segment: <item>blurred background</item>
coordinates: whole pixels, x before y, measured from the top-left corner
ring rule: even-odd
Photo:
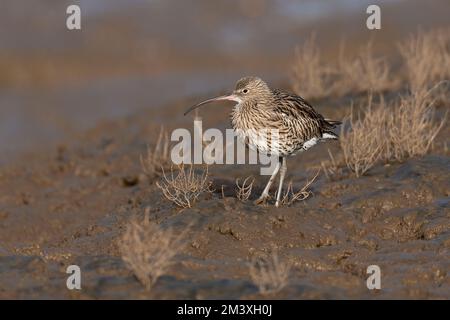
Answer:
[[[344,38],[350,50],[371,39],[375,42],[375,49],[388,53],[397,49],[396,42],[418,29],[450,25],[450,1],[445,0],[252,0],[34,0],[1,0],[0,6],[0,163],[7,163],[25,152],[39,150],[68,139],[102,121],[126,116],[147,108],[162,108],[166,105],[191,97],[199,96],[203,98],[221,91],[231,90],[236,80],[245,75],[258,75],[273,83],[289,89],[289,76],[295,48],[314,32],[325,56],[332,60],[337,54],[339,43]],[[380,4],[382,13],[382,28],[379,32],[366,29],[366,9],[369,4]],[[66,29],[66,8],[72,4],[80,5],[82,13],[82,31],[70,31]]]

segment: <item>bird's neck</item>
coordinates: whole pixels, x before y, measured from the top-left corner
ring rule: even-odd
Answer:
[[[231,122],[234,129],[239,129],[244,130],[248,129],[252,127],[252,119],[258,118],[258,105],[256,102],[246,101],[238,104],[233,108],[231,115]]]
[[[256,101],[244,101],[246,102],[241,102],[235,105],[232,112],[234,114],[245,114],[253,112],[256,109],[257,103]]]

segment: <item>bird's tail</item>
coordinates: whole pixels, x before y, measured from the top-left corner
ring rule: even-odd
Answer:
[[[329,124],[331,128],[335,128],[337,126],[342,124],[342,122],[337,120],[333,120],[325,119],[325,121]]]
[[[324,131],[322,135],[322,139],[337,139],[339,138],[337,134],[332,131],[331,129],[335,129],[334,128],[343,123],[340,121],[335,120],[331,120],[325,119],[327,127]]]
[[[337,134],[331,131],[326,131],[322,133],[322,139],[331,139],[336,140],[340,137]]]

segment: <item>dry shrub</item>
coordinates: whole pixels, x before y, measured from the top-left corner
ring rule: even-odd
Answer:
[[[150,181],[157,177],[162,176],[164,169],[169,169],[171,164],[170,153],[169,147],[170,143],[169,137],[167,131],[161,126],[160,132],[158,138],[156,145],[152,148],[148,147],[147,150],[147,154],[144,156],[141,155],[140,159],[142,168],[143,171]]]
[[[433,89],[427,91],[421,90],[400,98],[399,103],[388,116],[389,116],[388,136],[387,137],[388,143],[386,144],[383,156],[386,161],[396,160],[401,161],[411,157],[425,155],[429,150],[433,143],[435,138],[446,122],[446,114],[440,122],[433,121],[435,117],[434,100],[431,98]]]
[[[328,180],[333,180],[333,178],[341,175],[342,173],[342,168],[343,164],[346,165],[342,156],[337,159],[335,157],[330,150],[328,148],[329,160],[327,160],[321,161],[321,165],[320,166]]]
[[[119,243],[119,247],[123,260],[132,271],[138,280],[145,286],[147,290],[151,289],[161,275],[165,274],[172,263],[173,257],[180,252],[183,247],[185,235],[188,229],[180,234],[176,235],[172,229],[162,229],[157,225],[149,221],[147,214],[144,219],[140,221],[134,217],[130,222]]]
[[[240,178],[236,179],[236,188],[237,186],[236,193],[236,197],[241,201],[247,201],[251,195],[252,190],[254,181],[254,178],[250,177],[246,177],[248,178],[245,178],[241,186],[238,179]],[[251,182],[249,184],[249,182],[251,178]]]
[[[373,45],[370,41],[366,46],[361,49],[356,59],[352,59],[347,56],[344,51],[343,46],[342,47],[337,69],[338,79],[335,90],[337,94],[343,95],[353,91],[360,92],[365,92],[369,91],[380,92],[387,89],[393,89],[394,83],[390,77],[390,69],[385,57],[376,57],[374,54]]]
[[[281,290],[286,286],[288,282],[291,265],[280,261],[277,254],[273,253],[272,255],[265,257],[254,257],[249,265],[249,270],[250,276],[253,282],[258,288],[260,293],[265,295],[268,294],[275,293]]]
[[[355,91],[359,92],[370,91],[382,91],[388,89],[392,89],[395,83],[391,78],[389,65],[384,57],[375,57],[371,41],[361,49],[356,58],[346,55],[342,42],[338,61],[333,63],[323,60],[313,34],[302,47],[296,47],[292,78],[292,87],[295,92],[308,98],[322,98],[330,95],[341,96]]]
[[[170,169],[170,174],[168,177],[163,171],[163,177],[161,181],[157,182],[157,186],[161,189],[165,198],[182,208],[191,208],[200,195],[204,193],[211,193],[212,191],[210,188],[212,183],[208,178],[209,175],[207,166],[200,174],[195,173],[193,165],[190,165],[188,169],[184,169],[184,165],[179,165],[177,172],[175,174],[173,168]]]
[[[419,31],[416,35],[411,35],[406,41],[402,42],[399,46],[400,53],[404,59],[410,88],[412,92],[417,92],[425,88],[429,88],[439,81],[450,79],[450,29],[441,29],[427,32]]]
[[[378,92],[396,89],[398,85],[398,78],[394,79],[389,66],[385,58],[375,56],[372,41],[360,50],[356,57],[352,57],[346,54],[342,43],[338,61],[330,62],[322,59],[321,53],[316,43],[316,39],[313,34],[303,45],[296,48],[291,83],[295,92],[308,98],[321,98],[332,95],[339,96],[354,92],[363,92],[367,91]],[[411,91],[416,92],[423,88],[428,89],[438,82],[450,79],[450,29],[440,29],[427,32],[420,31],[416,34],[411,36],[405,41],[399,44],[400,53],[403,58]]]
[[[345,131],[344,126],[341,127],[340,143],[343,153],[345,162],[348,168],[354,172],[358,177],[364,174],[372,167],[381,156],[386,136],[386,131],[387,111],[383,101],[381,105],[375,108],[372,106],[373,100],[369,95],[368,106],[363,116],[359,115],[356,119],[352,111],[348,120],[351,130]]]
[[[357,177],[366,173],[378,160],[391,161],[402,161],[413,156],[421,156],[427,153],[432,145],[435,138],[446,122],[446,114],[440,122],[434,121],[434,101],[431,94],[433,89],[427,91],[423,89],[405,96],[388,106],[382,98],[377,106],[373,107],[372,96],[369,96],[368,105],[363,115],[354,120],[353,112],[349,119],[351,130],[345,131],[343,126],[340,138],[340,143],[347,167],[355,173]]]
[[[327,96],[332,93],[331,84],[331,79],[332,69],[322,60],[320,51],[316,43],[316,39],[314,34],[312,34],[309,39],[306,40],[303,46],[296,47],[295,52],[295,62],[292,71],[292,86],[294,91],[308,98],[321,98]]]
[[[311,180],[306,182],[306,183],[299,191],[295,192],[293,189],[292,181],[289,183],[287,188],[281,200],[282,207],[283,206],[289,206],[295,203],[293,202],[306,200],[312,193],[308,188],[309,188],[311,184],[315,181],[318,176],[320,172],[320,169],[316,174]]]

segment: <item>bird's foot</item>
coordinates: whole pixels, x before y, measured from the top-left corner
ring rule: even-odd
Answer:
[[[257,205],[266,205],[267,200],[269,197],[269,195],[261,195],[258,199],[254,201],[254,204]]]

